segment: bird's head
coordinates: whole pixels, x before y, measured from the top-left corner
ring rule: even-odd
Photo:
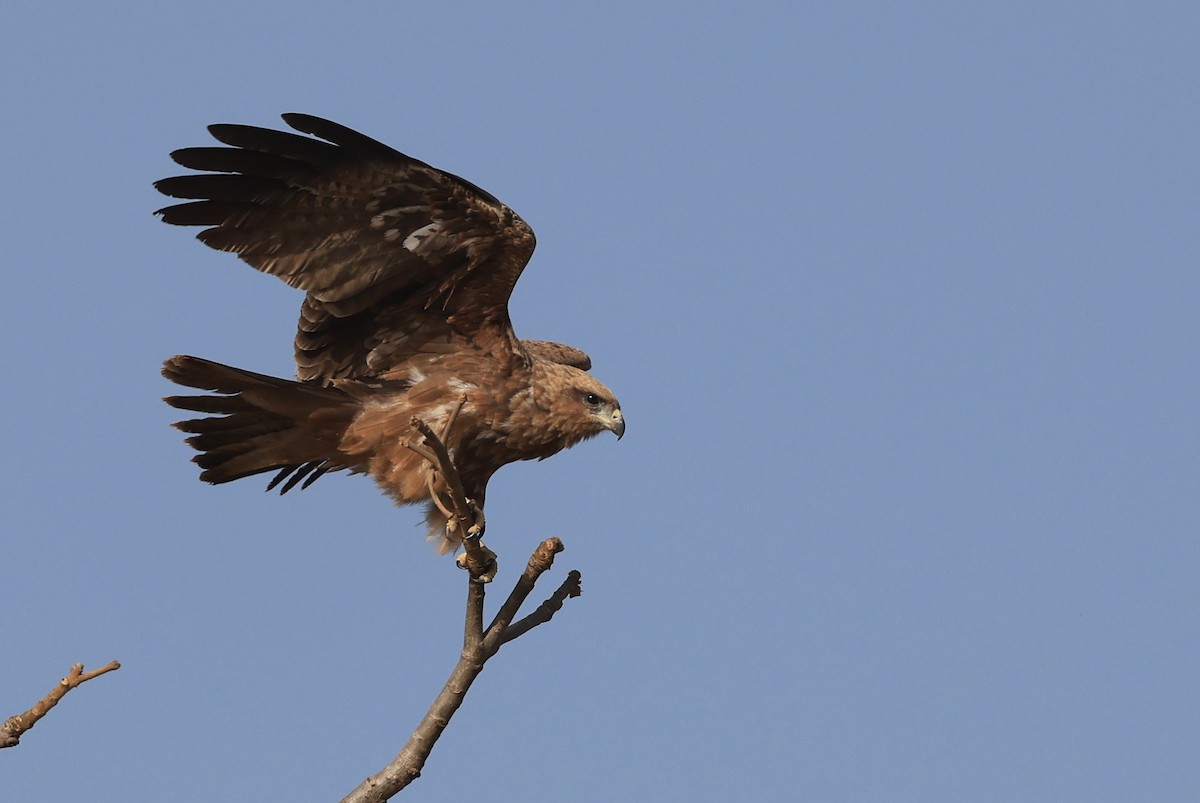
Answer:
[[[625,422],[620,405],[611,390],[593,376],[577,367],[543,361],[539,361],[535,369],[534,396],[537,404],[547,415],[542,424],[553,430],[561,440],[559,448],[585,440],[607,430],[613,432],[619,439],[625,433]]]
[[[592,421],[597,433],[603,429],[613,432],[619,440],[625,432],[625,422],[619,402],[608,388],[597,380],[585,373],[575,389],[575,393],[588,420]]]

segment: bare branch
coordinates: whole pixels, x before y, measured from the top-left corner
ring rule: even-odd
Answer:
[[[494,655],[503,641],[503,635],[533,588],[539,577],[552,566],[555,555],[566,549],[559,538],[553,537],[542,542],[532,555],[524,571],[507,599],[501,606],[485,635],[484,646],[489,656]]]
[[[91,679],[120,668],[120,664],[115,660],[102,667],[88,672],[83,672],[83,663],[74,665],[67,676],[60,680],[53,689],[31,708],[24,713],[10,717],[0,727],[0,748],[14,747],[18,744],[21,736],[31,728],[72,689]]]
[[[438,464],[438,458],[436,454],[422,445],[411,442],[406,442],[405,447],[422,457],[436,467]],[[419,420],[414,418],[413,421]]]
[[[342,803],[384,803],[418,777],[435,744],[462,703],[468,690],[499,647],[538,625],[550,620],[568,597],[579,596],[581,573],[573,570],[558,590],[535,611],[509,628],[508,624],[514,616],[540,576],[551,567],[555,555],[564,549],[560,539],[552,538],[541,543],[531,557],[525,570],[485,634],[481,629],[486,585],[473,579],[468,582],[463,648],[458,661],[438,696],[397,756],[378,773],[369,777],[343,799]]]
[[[470,582],[468,586],[468,597],[466,605],[466,617],[464,629],[464,652],[471,650],[478,650],[482,648],[483,634],[484,583]]]
[[[571,570],[568,576],[556,591],[533,612],[514,623],[506,629],[499,641],[501,645],[517,638],[537,626],[548,622],[563,606],[565,599],[577,597],[582,594],[581,581],[581,574],[576,570]]]
[[[461,705],[466,693],[482,669],[484,660],[479,650],[464,650],[459,660],[438,696],[398,755],[383,770],[367,779],[343,799],[342,803],[381,803],[388,800],[418,777],[431,751],[452,717]],[[482,592],[483,584],[470,583]]]

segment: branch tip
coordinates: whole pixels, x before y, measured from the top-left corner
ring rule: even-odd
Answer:
[[[12,747],[18,744],[21,736],[31,728],[72,689],[94,678],[120,668],[120,663],[115,660],[104,666],[84,673],[83,663],[74,664],[67,675],[58,681],[54,688],[32,707],[24,713],[10,717],[0,725],[0,748]]]

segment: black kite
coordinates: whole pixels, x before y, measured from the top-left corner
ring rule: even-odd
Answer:
[[[175,383],[220,394],[167,397],[172,407],[214,415],[176,423],[197,451],[202,481],[221,483],[269,471],[278,472],[269,487],[306,487],[329,470],[368,473],[399,504],[426,502],[430,532],[448,552],[458,540],[445,534],[446,517],[430,499],[431,466],[403,445],[415,437],[410,422],[415,415],[439,432],[463,397],[467,398],[446,441],[470,497],[482,508],[489,477],[505,463],[549,456],[608,429],[620,437],[626,427],[619,404],[609,389],[587,373],[591,361],[583,351],[562,344],[516,338],[506,303],[536,244],[532,230],[517,214],[484,190],[333,122],[299,113],[282,116],[291,128],[318,138],[244,125],[212,125],[208,131],[226,147],[185,148],[171,154],[180,166],[208,172],[164,179],[154,184],[164,195],[189,201],[158,210],[167,224],[205,226],[197,238],[305,291],[295,343],[297,381],[269,377],[190,356],[171,357],[162,372]],[[440,495],[446,491],[439,476],[431,487]]]

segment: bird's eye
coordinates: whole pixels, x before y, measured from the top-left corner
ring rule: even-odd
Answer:
[[[584,398],[586,403],[591,406],[596,406],[600,404],[601,400],[599,396],[594,393],[587,393]]]

